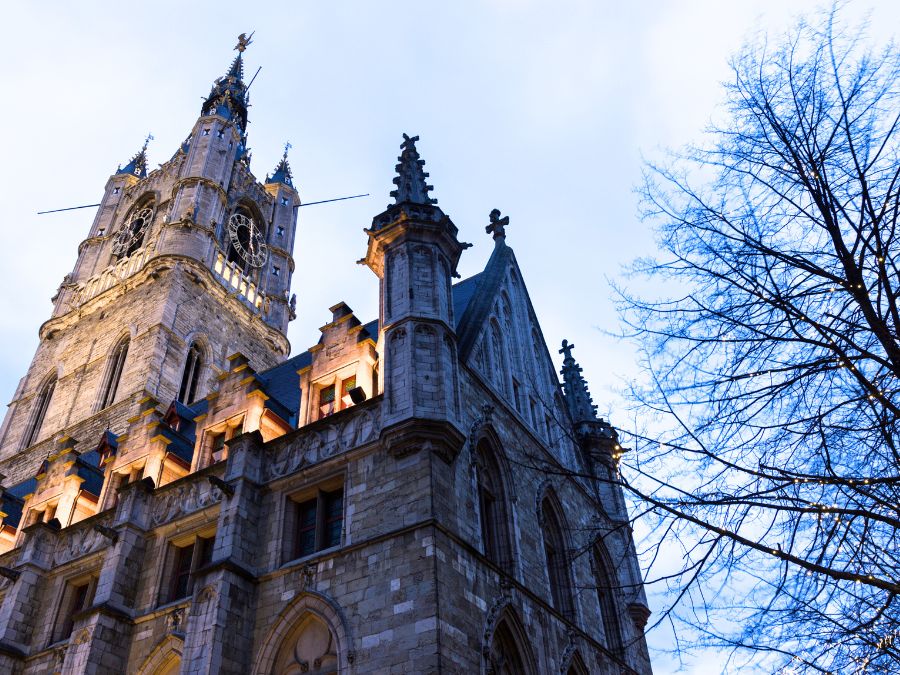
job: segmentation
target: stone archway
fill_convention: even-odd
[[[138,670],[138,675],[177,675],[180,671],[183,646],[183,640],[170,634],[156,646]]]
[[[264,640],[253,671],[254,675],[325,675],[349,673],[353,658],[350,637],[346,622],[338,607],[323,595],[307,591],[289,604],[278,617]]]

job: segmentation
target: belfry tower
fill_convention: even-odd
[[[259,367],[272,367],[290,353],[285,331],[294,311],[288,295],[294,264],[292,254],[299,201],[286,155],[263,184],[251,174],[247,132],[248,92],[243,77],[243,53],[250,41],[241,35],[236,56],[224,76],[216,79],[188,136],[168,161],[148,172],[147,144],[109,178],[88,237],[80,244],[74,269],[64,278],[55,297],[51,318],[40,327],[40,343],[27,374],[21,381],[0,432],[0,459],[8,458],[81,421],[95,420],[97,426],[121,430],[141,399],[148,396],[166,403],[176,398],[185,404],[207,394],[230,355],[239,351]]]

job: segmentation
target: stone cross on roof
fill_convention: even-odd
[[[505,228],[509,223],[509,216],[500,217],[501,213],[499,209],[493,209],[489,214],[490,224],[484,228],[487,233],[492,233],[495,241],[499,239],[505,240]]]
[[[575,360],[571,353],[575,345],[568,342],[565,338],[562,342],[562,347],[559,351],[559,353],[564,355],[564,360]]]

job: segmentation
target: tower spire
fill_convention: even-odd
[[[242,54],[251,43],[252,33],[248,36],[243,32],[238,38],[238,44],[234,49],[239,52],[232,62],[226,74],[213,83],[209,96],[205,99],[201,109],[201,115],[217,115],[234,121],[239,128],[242,135],[246,133],[248,100],[247,87],[243,80],[243,63]]]
[[[430,205],[437,204],[437,200],[429,197],[428,194],[434,187],[425,183],[430,174],[423,170],[425,162],[419,155],[415,145],[419,138],[418,136],[409,137],[405,132],[403,136],[404,140],[401,146],[401,152],[396,167],[397,175],[392,182],[398,187],[389,194],[397,204],[407,202]]]
[[[153,135],[149,133],[148,134],[141,149],[136,153],[124,167],[117,167],[116,174],[124,174],[133,175],[139,178],[144,178],[147,174],[147,159],[146,152],[150,141],[154,139]]]
[[[575,422],[597,421],[596,412],[597,408],[593,403],[586,381],[581,374],[582,369],[577,363],[572,355],[572,349],[576,346],[563,339],[562,346],[559,352],[565,356],[561,373],[564,379],[563,385],[567,406]]]
[[[265,184],[277,183],[281,183],[293,188],[292,177],[292,172],[287,158],[289,149],[293,146],[290,142],[286,142],[284,148],[283,156],[277,165],[272,175],[266,177]]]

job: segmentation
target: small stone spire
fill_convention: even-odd
[[[232,62],[225,76],[219,78],[214,82],[209,95],[205,100],[201,108],[201,115],[218,115],[225,118],[234,120],[243,135],[246,131],[248,102],[247,87],[243,81],[243,63],[242,56],[243,52],[251,42],[252,32],[249,38],[243,32],[238,38],[238,45],[234,48],[240,52]]]
[[[575,345],[563,339],[560,354],[564,354],[564,360],[561,372],[564,379],[563,386],[567,405],[574,421],[578,422],[593,421],[597,420],[597,408],[593,403],[586,381],[581,374],[582,370],[573,357],[571,352]]]
[[[266,176],[265,184],[277,183],[281,183],[293,188],[291,169],[287,159],[289,150],[292,146],[290,142],[286,142],[285,145],[283,155],[275,170],[271,176]]]
[[[505,228],[509,223],[509,217],[505,216],[501,218],[501,213],[499,209],[494,209],[489,213],[490,224],[485,227],[486,233],[492,233],[496,245],[504,244],[506,235]]]
[[[420,139],[418,136],[411,137],[404,133],[403,136],[404,140],[401,146],[402,151],[396,166],[397,175],[392,182],[398,187],[389,194],[397,204],[407,202],[430,205],[437,204],[437,200],[429,197],[428,194],[434,187],[425,183],[430,174],[423,170],[425,161],[421,159],[414,144]]]
[[[150,140],[154,140],[153,134],[148,134],[141,149],[136,153],[124,167],[118,166],[116,173],[117,175],[122,174],[133,175],[139,178],[144,178],[147,174],[147,158],[146,153]]]

